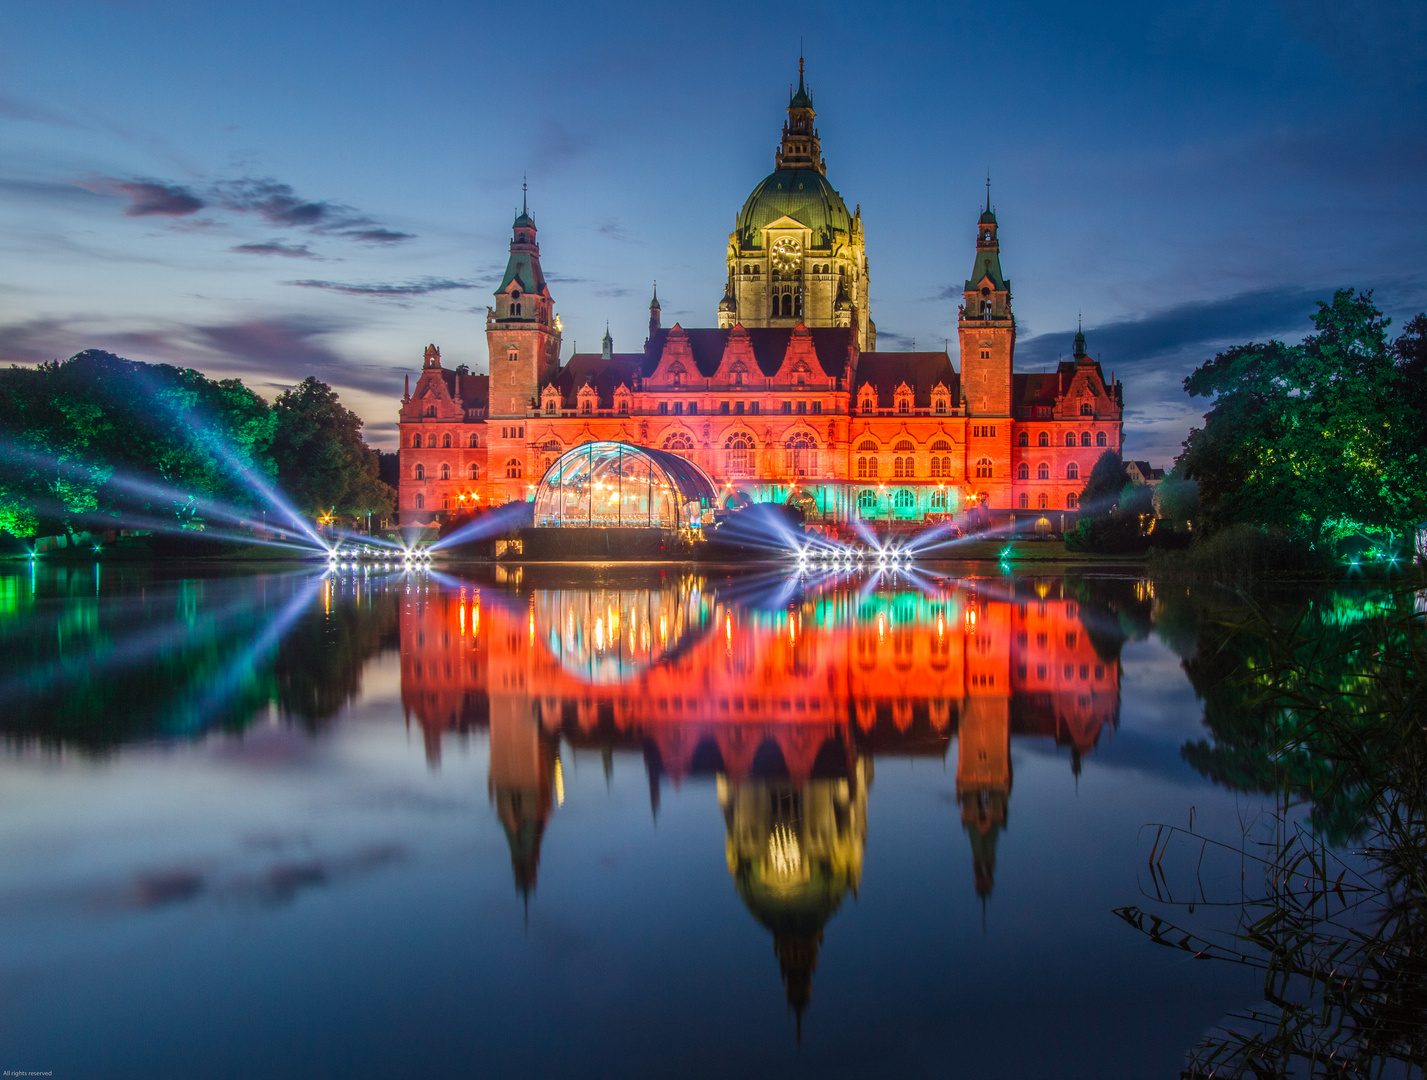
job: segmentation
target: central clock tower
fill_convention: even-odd
[[[860,351],[875,351],[875,326],[869,316],[869,276],[859,209],[850,214],[837,191],[828,183],[813,106],[800,59],[797,89],[790,97],[780,146],[775,155],[775,170],[753,190],[739,214],[726,251],[727,275],[725,293],[719,307],[719,327],[840,327],[855,328]]]

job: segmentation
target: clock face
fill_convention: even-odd
[[[800,247],[797,240],[791,237],[782,237],[772,245],[772,260],[775,268],[782,272],[788,272],[798,267],[800,255]]]

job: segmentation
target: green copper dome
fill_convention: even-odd
[[[840,196],[822,174],[815,170],[776,170],[758,185],[749,196],[737,218],[737,230],[741,244],[747,248],[761,245],[761,229],[785,215],[813,229],[813,246],[830,247],[832,232],[851,233],[851,218]]]

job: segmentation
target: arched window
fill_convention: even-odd
[[[752,446],[749,440],[738,434],[729,438],[725,443],[725,471],[731,476],[745,476],[750,474],[752,462]]]
[[[781,313],[783,317],[792,317],[793,313],[793,298],[791,294],[784,293],[781,299]]]
[[[1017,478],[1020,480],[1027,480],[1030,478],[1029,463],[1022,462],[1018,467]]]
[[[412,437],[412,448],[420,448],[422,445],[422,438],[419,432]]]
[[[1067,495],[1067,509],[1076,509],[1078,506],[1078,494],[1072,492]]]
[[[1065,436],[1065,445],[1068,447],[1073,447],[1077,445],[1076,436],[1074,432],[1067,432]]]
[[[1029,446],[1029,434],[1025,430],[1019,433],[1018,442],[1019,446],[1024,447]]]
[[[589,397],[584,397],[580,403],[580,410],[582,414],[588,415],[592,413],[593,403],[592,399]]]
[[[1023,492],[1019,496],[1019,508],[1024,509],[1029,509],[1029,498],[1028,494]]]
[[[877,444],[871,440],[865,440],[858,445],[857,450],[860,452],[871,452],[875,453],[878,449]]]
[[[859,493],[857,505],[859,512],[862,516],[868,516],[876,513],[877,502],[877,494],[874,490],[868,489]]]
[[[686,455],[692,452],[694,448],[692,442],[684,434],[676,433],[665,439],[663,445],[664,450],[682,455]]]
[[[1080,416],[1093,416],[1094,412],[1093,405],[1089,402],[1082,402],[1080,406]]]
[[[911,453],[915,450],[913,443],[907,440],[901,440],[895,446],[893,451],[900,453]]]
[[[413,476],[415,480],[421,481],[425,479],[425,473],[424,466],[418,463],[415,467]]]
[[[435,405],[428,405],[425,410],[425,417],[435,417],[436,413],[436,409]]]
[[[912,491],[903,487],[897,491],[895,496],[894,503],[895,508],[900,512],[906,512],[915,509],[916,501],[915,497]]]
[[[878,457],[873,456],[871,457],[859,457],[857,465],[857,474],[858,478],[867,479],[874,479],[878,477],[879,473]]]
[[[802,295],[800,290],[793,296],[793,313],[794,317],[801,318],[803,313],[802,306]]]
[[[788,468],[795,477],[808,477],[816,474],[816,449],[814,444],[807,436],[799,435],[788,440],[785,446]]]
[[[1038,495],[1038,508],[1043,510],[1048,508],[1048,496],[1045,492]]]
[[[1081,435],[1081,446],[1088,447],[1092,445],[1092,440],[1090,432],[1083,432]]]
[[[1050,437],[1048,432],[1042,431],[1039,435],[1038,445],[1042,447],[1048,447],[1050,444]]]
[[[1050,471],[1048,463],[1041,463],[1037,469],[1037,478],[1040,480],[1047,480],[1050,476]]]
[[[1066,475],[1068,480],[1075,480],[1079,478],[1078,463],[1072,462],[1067,465],[1067,471]]]
[[[476,433],[472,433],[469,437],[469,448],[478,448],[479,444],[479,435]]]
[[[931,449],[934,453],[950,451],[952,448],[950,443],[945,440],[938,440],[932,444]]]
[[[1096,445],[1102,447],[1107,446],[1107,439],[1105,431],[1100,431],[1096,433]]]
[[[506,463],[506,478],[513,479],[521,478],[523,474],[523,467],[521,462],[515,458],[510,458]]]
[[[931,478],[936,479],[941,477],[941,458],[933,456],[930,462],[930,474]]]
[[[932,492],[930,498],[930,510],[944,512],[948,507],[948,499],[947,492],[943,489],[939,489]]]
[[[442,447],[448,449],[452,447],[452,442],[450,433],[445,433],[443,436]]]
[[[561,443],[555,438],[545,440],[541,447],[542,451],[550,453],[558,456],[561,451]]]
[[[905,477],[904,468],[904,458],[900,456],[896,456],[893,460],[893,477],[899,479]]]
[[[418,493],[415,498],[415,509],[419,510],[424,509],[424,496]]]
[[[629,410],[629,402],[627,398],[621,397],[618,403],[618,412],[621,414],[628,414]]]
[[[479,466],[475,462],[469,465],[468,474],[469,479],[476,480],[479,478]]]
[[[975,474],[977,478],[988,478],[992,477],[992,461],[988,458],[983,457],[977,460],[975,467]]]
[[[554,395],[546,397],[544,410],[547,415],[555,415],[558,406],[557,399]]]
[[[905,414],[910,412],[911,401],[910,397],[903,396],[898,399],[897,405],[899,413]]]

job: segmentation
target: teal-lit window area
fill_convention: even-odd
[[[705,510],[715,505],[715,484],[700,467],[672,452],[609,441],[596,441],[569,450],[552,464],[537,489],[534,504],[534,522],[537,527],[616,527],[678,529],[700,528]]]

